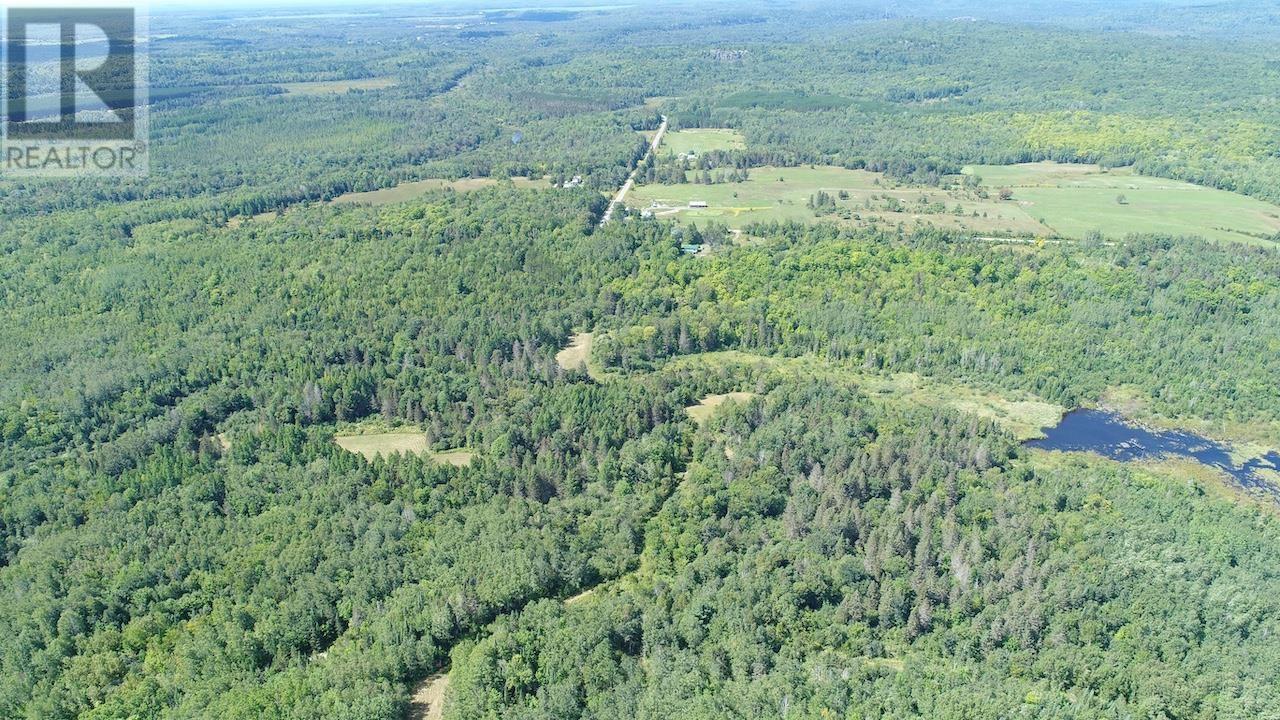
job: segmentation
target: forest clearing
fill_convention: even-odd
[[[567,370],[586,368],[589,363],[592,345],[593,334],[589,332],[580,332],[570,336],[568,345],[556,353],[555,359],[560,368]]]
[[[757,396],[753,392],[731,392],[722,394],[710,394],[703,397],[696,405],[690,406],[686,409],[690,417],[699,424],[703,424],[712,417],[717,409],[728,403],[745,403]]]
[[[408,720],[440,720],[443,716],[444,700],[450,681],[448,671],[424,678],[413,689],[409,707]]]
[[[746,148],[746,143],[742,133],[737,130],[728,128],[686,128],[666,133],[659,149],[659,155],[687,155],[691,153],[698,154],[718,150],[742,150]]]
[[[1236,193],[1168,179],[1139,175],[1130,168],[1105,169],[1092,165],[1042,162],[1008,166],[969,166],[937,187],[901,182],[882,173],[828,166],[752,167],[745,182],[639,184],[628,196],[629,207],[689,223],[719,222],[737,230],[755,223],[796,221],[809,223],[827,221],[860,227],[934,227],[978,233],[1080,240],[1095,232],[1112,239],[1134,233],[1197,235],[1220,241],[1268,245],[1280,231],[1280,206]],[[686,136],[680,147],[697,148],[697,136]]]
[[[701,367],[720,372],[736,368],[745,374],[775,373],[786,378],[820,378],[826,382],[854,386],[872,398],[893,402],[903,402],[929,407],[945,408],[993,421],[1020,440],[1042,437],[1042,429],[1055,425],[1066,411],[1064,407],[1027,394],[1005,394],[992,390],[941,381],[915,373],[868,373],[850,364],[834,362],[814,356],[783,358],[733,351],[721,351],[674,357],[663,367],[664,372],[682,372]],[[710,395],[688,412],[701,423],[711,415],[715,407],[729,399],[745,400],[753,395],[747,392],[725,395]]]
[[[385,432],[381,433],[336,435],[333,440],[341,447],[349,452],[359,454],[372,461],[380,456],[387,457],[398,454],[426,455],[437,463],[461,467],[469,465],[474,456],[474,452],[463,448],[439,451],[431,451],[425,434],[421,432]]]

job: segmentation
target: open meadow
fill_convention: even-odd
[[[1168,179],[1138,175],[1130,168],[1105,169],[1096,165],[1043,162],[1014,165],[965,167],[964,175],[977,178],[977,184],[954,177],[938,187],[902,183],[881,173],[830,166],[753,167],[746,182],[692,183],[639,185],[628,195],[627,206],[659,217],[689,222],[720,222],[737,229],[754,222],[830,221],[857,226],[932,226],[981,234],[1069,239],[1081,239],[1095,232],[1113,239],[1136,232],[1201,237],[1219,241],[1271,244],[1280,232],[1280,206],[1239,194]],[[667,156],[746,147],[739,132],[725,129],[691,129],[667,133],[659,154]]]
[[[671,131],[665,134],[660,152],[664,154],[672,154],[676,155],[706,152],[716,150],[740,150],[746,147],[745,140],[738,130],[719,128],[691,128],[681,130]]]
[[[359,454],[371,461],[380,456],[387,457],[397,454],[412,454],[429,456],[434,462],[460,467],[469,465],[475,454],[468,449],[454,449],[439,451],[431,451],[425,434],[418,432],[397,431],[379,433],[335,435],[334,442],[348,452]]]
[[[717,409],[727,403],[746,403],[756,396],[753,392],[731,392],[724,394],[711,394],[702,398],[697,405],[689,406],[686,410],[689,416],[700,425],[706,423],[714,414]]]
[[[752,168],[746,182],[707,185],[686,183],[672,185],[654,184],[635,187],[626,202],[632,208],[652,211],[658,218],[673,218],[689,222],[718,221],[736,229],[755,222],[787,221],[810,222],[829,220],[860,226],[881,225],[932,225],[977,232],[1047,235],[1051,232],[1015,203],[1003,203],[994,198],[966,197],[940,189],[900,185],[878,173],[827,166]],[[833,197],[837,209],[819,216],[809,205],[811,198],[821,191]],[[689,208],[690,202],[706,202],[706,208]]]
[[[1231,192],[1168,179],[1138,175],[1130,168],[1105,170],[1095,165],[1067,165],[1055,163],[1035,163],[1009,166],[974,166],[964,170],[981,178],[983,185],[992,189],[1007,188],[1013,192],[1010,202],[1018,204],[1029,216],[1041,221],[1061,237],[1079,238],[1095,230],[1111,238],[1133,233],[1149,233],[1173,235],[1197,235],[1216,240],[1273,244],[1271,238],[1280,233],[1280,206]]]

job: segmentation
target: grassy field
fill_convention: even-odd
[[[659,109],[668,102],[680,99],[678,96],[653,96],[645,99],[643,107],[647,109]]]
[[[420,432],[401,431],[373,433],[336,435],[334,441],[343,449],[363,456],[371,461],[380,455],[386,457],[396,454],[409,454],[426,455],[436,462],[460,467],[469,465],[475,453],[465,449],[457,449],[431,452],[425,434]]]
[[[451,465],[457,467],[464,467],[469,465],[476,454],[470,450],[462,449],[453,449],[451,450],[439,451],[430,453],[430,458],[437,463]]]
[[[1016,204],[970,196],[964,197],[936,188],[909,187],[895,183],[877,173],[826,166],[785,168],[767,167],[751,169],[747,182],[709,185],[690,184],[637,186],[628,196],[627,205],[640,209],[652,208],[657,216],[704,223],[713,220],[737,229],[754,222],[787,221],[813,222],[824,219],[859,225],[933,225],[979,232],[1050,234],[1048,230]],[[837,199],[837,206],[847,217],[834,213],[819,217],[808,207],[809,199],[821,190],[838,198],[843,190],[848,199]],[[708,208],[689,209],[689,201],[707,201]]]
[[[687,412],[692,419],[699,424],[704,424],[715,412],[718,408],[727,403],[741,403],[749,401],[756,394],[748,392],[733,392],[725,394],[713,394],[705,396],[697,405],[686,407]]]
[[[1197,235],[1216,240],[1272,244],[1258,236],[1270,237],[1280,232],[1280,207],[1238,194],[1171,180],[1137,175],[1130,169],[1103,170],[1094,165],[1065,165],[1053,163],[1034,163],[1014,166],[979,166],[966,168],[965,172],[978,175],[989,188],[1010,188],[1013,192],[1012,202],[1017,203],[1030,216],[1042,221],[1062,237],[1077,238],[1096,230],[1108,236],[1120,236],[1130,233],[1152,233],[1176,235]]]
[[[344,93],[353,90],[373,90],[384,89],[395,85],[396,81],[394,77],[377,77],[371,78],[348,80],[284,83],[278,84],[287,94],[296,95],[319,95]]]
[[[593,335],[589,333],[576,333],[570,337],[569,345],[557,353],[556,358],[557,363],[562,369],[569,370],[582,368],[586,367],[591,353]]]
[[[569,343],[556,354],[557,365],[566,370],[579,369],[585,369],[589,377],[596,382],[605,382],[615,377],[614,373],[606,372],[603,367],[591,360],[591,354],[594,337],[593,333],[576,333],[569,338]]]
[[[345,450],[362,455],[371,460],[379,455],[389,456],[393,454],[421,454],[429,451],[426,435],[419,432],[389,432],[363,435],[339,435],[334,438],[336,443]]]
[[[912,373],[902,373],[889,376],[862,374],[851,374],[848,378],[871,396],[902,399],[922,405],[941,406],[990,420],[1003,427],[1021,441],[1043,437],[1043,429],[1058,424],[1066,408],[1029,396],[1010,398],[993,392],[962,385],[943,383]]]
[[[393,187],[372,191],[347,193],[334,198],[331,202],[337,204],[357,204],[382,205],[413,200],[431,191],[449,188],[459,192],[465,192],[499,184],[502,180],[491,178],[466,178],[460,180],[452,181],[440,179],[431,179],[401,183]],[[550,182],[544,178],[533,179],[516,177],[511,180],[517,188],[550,188]]]
[[[745,148],[745,142],[739,131],[728,129],[708,129],[698,128],[670,131],[665,134],[659,153],[678,155],[692,152],[699,153],[714,150],[729,150]]]
[[[690,222],[720,222],[737,229],[753,222],[786,221],[814,222],[824,220],[859,226],[933,226],[982,234],[1081,239],[1095,230],[1112,239],[1131,233],[1196,235],[1219,241],[1274,244],[1269,238],[1280,232],[1280,207],[1238,194],[1165,179],[1140,176],[1127,169],[1104,171],[1097,166],[1038,163],[1012,166],[977,166],[964,169],[982,179],[980,189],[967,189],[958,182],[944,188],[904,185],[877,173],[826,166],[752,169],[746,183],[643,185],[630,192],[626,204],[635,209],[649,209],[658,217]],[[820,190],[834,197],[835,207],[819,215],[808,205]],[[1013,191],[1011,200],[998,199],[1002,188]],[[708,208],[689,208],[690,201],[706,201]],[[695,147],[686,140],[680,147]]]

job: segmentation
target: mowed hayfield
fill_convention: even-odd
[[[687,154],[691,152],[699,153],[715,150],[725,150],[744,149],[746,145],[743,136],[736,130],[717,128],[698,128],[670,131],[665,134],[659,152],[663,154]]]
[[[628,195],[627,204],[634,209],[652,209],[657,217],[702,223],[712,220],[737,229],[754,222],[788,221],[809,222],[828,220],[857,225],[931,225],[978,232],[1026,233],[1045,236],[1051,233],[1015,203],[954,194],[938,188],[899,185],[878,173],[827,166],[780,167],[751,168],[747,182],[706,185],[688,183],[672,185],[655,184],[638,186]],[[846,220],[836,213],[817,217],[807,204],[820,190],[836,197],[843,190],[849,197],[837,200],[837,206],[851,216]],[[708,208],[688,208],[690,201],[706,201]],[[935,206],[945,204],[945,213]],[[898,210],[889,209],[896,202]]]
[[[1280,206],[1235,193],[1178,181],[1138,175],[1128,168],[1105,170],[1095,165],[1067,165],[1055,163],[1035,163],[1009,166],[973,166],[964,170],[981,178],[983,185],[993,189],[1008,188],[1014,192],[1011,202],[1017,203],[1029,216],[1041,220],[1061,237],[1080,238],[1094,230],[1112,238],[1134,233],[1202,236],[1213,240],[1273,244],[1269,238],[1280,232]]]
[[[585,369],[590,378],[598,382],[603,382],[607,380],[609,375],[591,359],[594,335],[590,332],[574,333],[565,347],[558,351],[555,357],[558,366],[565,370]]]
[[[416,199],[430,192],[447,188],[459,192],[465,192],[500,184],[506,181],[486,177],[455,180],[433,179],[405,182],[392,187],[372,191],[347,193],[334,198],[331,202],[335,204],[351,204],[384,205]],[[510,180],[517,188],[528,189],[544,189],[550,187],[550,181],[544,178],[529,178],[517,177]]]
[[[1273,236],[1280,232],[1280,206],[1234,193],[1166,179],[1141,176],[1126,168],[1106,171],[1095,165],[1035,163],[1009,166],[975,166],[964,170],[981,178],[982,194],[955,185],[949,189],[901,184],[879,173],[825,166],[751,168],[749,180],[743,183],[652,185],[636,186],[626,201],[634,209],[648,209],[658,217],[696,223],[717,222],[739,229],[753,222],[788,221],[810,222],[829,221],[858,226],[932,226],[981,234],[1029,236],[1043,238],[1081,239],[1095,231],[1112,239],[1135,233],[1204,237],[1212,240],[1274,245]],[[807,204],[820,190],[835,197],[837,212],[816,215]],[[1009,200],[999,200],[1000,189],[1007,188],[1014,194]],[[706,202],[707,208],[689,208],[692,201]]]
[[[472,451],[462,448],[440,451],[430,451],[425,433],[410,431],[339,435],[334,436],[335,443],[348,452],[359,454],[372,461],[379,456],[388,457],[397,454],[407,454],[426,455],[436,462],[461,467],[469,464],[474,456]]]

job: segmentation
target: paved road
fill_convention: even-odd
[[[616,209],[623,203],[627,194],[633,187],[640,167],[648,157],[654,154],[657,150],[668,127],[668,118],[663,115],[661,124],[651,143],[646,154],[633,170],[622,187],[614,197],[610,203],[601,220],[601,224],[610,222]]]

